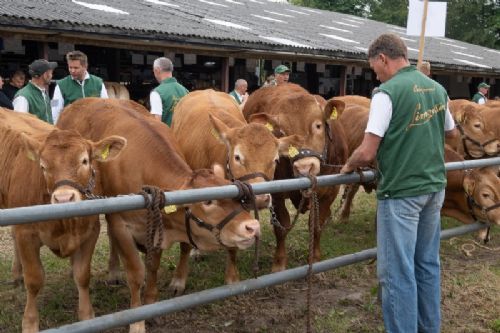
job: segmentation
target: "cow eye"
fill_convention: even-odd
[[[213,204],[213,200],[206,200],[208,201],[204,201],[203,204],[203,205],[208,206],[209,206]]]
[[[481,124],[479,123],[475,123],[474,126],[476,128],[481,128]]]
[[[235,161],[240,162],[241,162],[241,157],[237,154],[235,154],[234,157]]]
[[[88,165],[88,160],[89,159],[85,158],[82,160],[82,164],[84,165]]]
[[[322,125],[321,124],[317,124],[316,127],[318,130],[322,128]]]
[[[480,195],[484,198],[482,199],[486,199],[490,198],[490,194],[488,193],[483,193]]]

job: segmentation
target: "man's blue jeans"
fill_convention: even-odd
[[[440,331],[440,263],[439,258],[440,236],[440,211],[444,198],[444,191],[412,197],[379,200],[377,215],[377,270],[381,288],[382,306],[385,328],[388,333],[436,333]]]

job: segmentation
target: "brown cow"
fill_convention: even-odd
[[[494,101],[492,102],[488,101],[485,105],[480,108],[484,121],[488,130],[492,131],[496,139],[500,140],[500,101]]]
[[[189,166],[194,169],[207,168],[212,168],[214,164],[225,166],[227,180],[243,180],[252,183],[259,181],[270,180],[274,177],[275,167],[280,155],[288,156],[290,145],[295,146],[301,143],[292,136],[276,139],[269,129],[260,123],[247,123],[234,99],[227,94],[209,89],[188,93],[176,106],[172,122],[172,129],[178,140],[181,151],[184,155]],[[236,264],[236,249],[229,249],[229,259],[224,281],[228,284],[239,281],[239,276]],[[258,208],[268,208],[271,203],[271,197],[268,193],[256,197]],[[178,267],[187,267],[189,255],[189,246],[183,245],[181,249],[181,255]],[[179,270],[187,273],[187,268]],[[253,121],[260,121],[254,116]]]
[[[185,161],[178,145],[170,128],[157,120],[143,107],[132,101],[91,98],[78,100],[66,108],[59,119],[58,126],[62,128],[73,128],[89,138],[98,138],[112,134],[121,135],[127,138],[129,145],[120,158],[103,166],[101,170],[106,180],[102,182],[104,194],[111,195],[138,193],[144,184],[153,185],[167,191],[227,185],[231,183],[223,178],[223,169],[217,168],[217,176],[210,170],[193,171]],[[175,242],[194,243],[202,250],[210,251],[223,247],[245,249],[253,244],[256,236],[260,234],[259,222],[251,217],[236,200],[210,200],[200,203],[190,204],[164,216],[163,226],[154,239],[162,239],[159,250],[150,252],[151,260],[147,262],[146,284],[144,290],[144,303],[151,303],[156,300],[157,292],[156,280],[162,249],[168,248]],[[145,279],[145,270],[137,249],[147,247],[147,228],[145,210],[138,210],[106,215],[109,231],[112,235],[124,265],[131,294],[131,307],[141,306],[140,289]],[[171,287],[184,286],[187,273],[177,271],[171,283]],[[144,322],[131,324],[130,332],[145,332]],[[189,230],[186,229],[185,218],[187,218]]]
[[[0,108],[0,140],[2,144],[0,151],[0,208],[8,208],[53,203],[77,202],[84,199],[80,190],[87,189],[92,191],[94,182],[99,188],[99,172],[96,161],[107,162],[115,158],[126,144],[126,139],[116,136],[104,138],[97,143],[84,139],[74,131],[60,130],[30,115],[17,113]],[[89,216],[18,225],[12,227],[16,253],[13,270],[16,279],[21,279],[22,273],[27,296],[27,300],[22,323],[22,332],[39,332],[39,318],[36,302],[37,296],[44,283],[44,274],[40,254],[40,248],[45,245],[55,254],[62,258],[71,258],[73,276],[79,292],[78,316],[80,320],[93,318],[94,314],[89,295],[90,264],[100,225],[97,216]]]
[[[281,158],[275,174],[275,179],[283,179],[290,178],[297,174],[304,175],[312,174],[317,175],[320,170],[323,175],[340,169],[328,167],[324,162],[333,165],[345,164],[347,156],[347,147],[345,143],[345,136],[339,124],[333,119],[328,120],[331,115],[338,116],[343,111],[344,103],[340,101],[331,101],[327,103],[322,99],[311,95],[301,87],[293,84],[287,84],[278,86],[262,88],[251,95],[243,111],[246,120],[258,114],[264,114],[274,121],[275,134],[279,137],[280,133],[300,135],[303,139],[305,146],[301,147],[310,149],[321,155],[323,162],[320,169],[320,160],[315,161],[313,166],[304,169],[292,167],[289,159]],[[290,198],[297,209],[302,199],[300,192],[292,191],[293,192],[273,194],[273,206],[282,228],[274,227],[277,243],[272,269],[273,272],[284,270],[287,264],[287,256],[285,246],[286,236],[291,227],[290,218],[288,211],[285,205],[285,199]],[[319,222],[321,226],[330,215],[330,206],[338,192],[338,186],[319,190]],[[318,261],[320,257],[319,241],[321,228],[315,229],[314,250],[314,261]],[[301,214],[309,208],[303,204]]]
[[[497,155],[499,150],[500,142],[493,132],[487,128],[485,120],[481,111],[484,107],[467,100],[450,100],[449,105],[450,111],[454,118],[461,135],[462,136],[451,139],[445,141],[455,150],[467,158],[482,158]]]

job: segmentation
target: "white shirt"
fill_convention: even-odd
[[[56,85],[51,103],[52,113],[54,124],[56,124],[58,118],[61,112],[64,107],[64,99],[62,95],[61,91],[58,85]],[[84,87],[84,81],[90,78],[89,72],[86,72],[83,81],[79,81],[71,78],[80,85],[82,89],[82,94],[85,98]],[[100,95],[101,98],[108,98],[108,93],[103,82]]]
[[[390,98],[386,93],[382,92],[377,92],[373,97],[371,101],[370,108],[370,112],[368,121],[365,133],[371,133],[383,138],[389,126],[392,116],[392,102]],[[447,105],[447,107],[445,114],[445,118],[444,131],[450,131],[455,127],[455,123]]]
[[[477,103],[481,105],[486,103],[487,99],[481,92],[478,93],[482,96],[484,96],[480,98]]]
[[[24,113],[29,113],[29,104],[27,99],[23,96],[17,96],[13,101],[14,111]],[[49,97],[45,88],[40,88],[40,87],[33,83],[33,85],[41,91],[44,98],[46,101]]]
[[[161,117],[163,113],[162,101],[160,96],[158,92],[156,91],[151,91],[150,96],[150,101],[151,113],[155,115],[159,115]]]

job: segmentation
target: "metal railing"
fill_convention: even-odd
[[[43,331],[47,333],[64,332],[80,333],[97,332],[125,325],[178,311],[267,287],[303,278],[307,275],[307,265],[251,279],[232,285],[223,286],[143,306],[56,328]],[[0,226],[28,223],[44,220],[107,213],[145,208],[144,197],[137,195],[126,196],[71,203],[52,205],[42,205],[0,210]],[[183,204],[212,199],[233,198],[238,195],[238,189],[233,185],[226,186],[170,192],[165,193],[168,204]],[[376,258],[376,248],[362,251],[319,262],[313,265],[313,272],[318,273],[344,266],[371,259]],[[282,192],[309,188],[311,184],[310,180],[306,178],[273,181],[251,185],[255,194]],[[496,165],[500,165],[500,157],[488,159],[447,163],[446,167],[447,171]],[[361,181],[361,176],[355,173],[347,175],[331,175],[318,177],[318,186],[328,186]],[[441,239],[445,239],[475,231],[485,227],[484,224],[476,223],[447,230],[441,232]],[[363,181],[371,181],[375,179],[375,171],[363,171]]]

